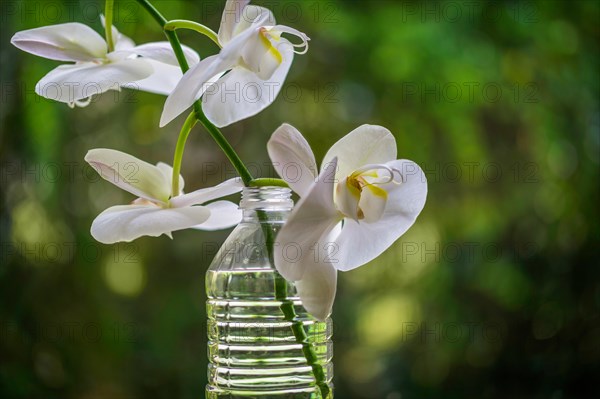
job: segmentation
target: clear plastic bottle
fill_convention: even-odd
[[[284,280],[270,263],[264,235],[273,237],[283,224],[293,206],[289,189],[277,187],[244,188],[241,204],[244,216],[242,221],[232,232],[215,257],[206,275],[208,330],[208,384],[206,390],[206,399],[262,398],[269,399],[324,399],[324,393],[331,399],[333,370],[332,359],[332,325],[330,317],[324,322],[315,321],[304,309],[293,284]],[[320,374],[322,383],[318,385],[315,376]]]

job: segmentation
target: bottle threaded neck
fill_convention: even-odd
[[[272,186],[265,187],[247,187],[243,189],[240,205],[241,210],[254,210],[277,211],[290,211],[293,207],[294,204],[291,198],[291,190],[288,188]]]

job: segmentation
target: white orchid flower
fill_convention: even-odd
[[[136,46],[132,40],[121,33],[113,26],[112,31],[115,43],[114,51],[108,52],[108,46],[102,36],[86,25],[79,23],[64,23],[17,32],[11,39],[11,43],[18,48],[29,53],[53,60],[74,62],[74,64],[62,65],[49,72],[36,85],[35,90],[38,95],[74,106],[85,106],[89,104],[93,95],[103,93],[109,90],[118,90],[122,87],[132,88],[159,94],[168,95],[175,87],[182,75],[175,56],[168,42],[155,42]],[[190,64],[197,64],[200,60],[198,54],[189,48],[184,47],[185,56]]]
[[[219,54],[206,58],[188,71],[167,99],[161,118],[160,125],[164,126],[191,106],[194,102],[203,96],[203,108],[208,119],[218,127],[223,127],[258,113],[274,101],[280,90],[293,60],[294,53],[304,54],[307,50],[309,38],[303,33],[287,26],[277,25],[271,10],[249,4],[249,0],[228,0],[224,10],[218,36],[218,41],[222,48]],[[300,38],[301,44],[293,44],[281,36],[284,32]],[[302,48],[297,52],[296,47]]]
[[[268,143],[268,152],[277,172],[301,198],[289,218],[276,237],[274,255],[275,266],[283,277],[295,283],[306,310],[319,320],[325,319],[331,311],[336,291],[337,271],[348,271],[365,264],[378,256],[395,242],[414,222],[424,206],[427,193],[427,182],[422,170],[412,161],[396,159],[397,154],[395,138],[388,130],[380,126],[362,125],[335,143],[327,153],[323,161],[321,171],[318,175],[314,155],[304,137],[291,125],[283,125],[275,131]]]
[[[172,167],[164,163],[159,163],[155,166],[122,152],[109,149],[91,149],[84,159],[106,180],[139,197],[129,205],[119,205],[108,208],[95,218],[91,227],[91,234],[99,242],[110,244],[121,241],[128,242],[143,236],[158,236],[164,234],[172,238],[171,233],[180,229],[194,228],[205,230],[215,230],[227,228],[238,224],[242,218],[242,213],[234,203],[222,200],[200,205],[224,196],[239,192],[244,187],[238,178],[228,180],[216,186],[199,190],[185,194],[181,192],[176,196],[172,195]],[[180,175],[179,187],[183,188],[184,182]]]

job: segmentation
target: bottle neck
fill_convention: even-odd
[[[240,207],[243,212],[243,222],[284,222],[292,209],[294,205],[291,195],[291,191],[289,188],[277,187],[272,187],[245,187],[242,193],[242,199],[240,203]],[[258,218],[257,211],[261,213],[261,218]]]

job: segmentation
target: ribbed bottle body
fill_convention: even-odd
[[[308,345],[322,367],[329,385],[333,376],[332,359],[332,326],[330,318],[323,322],[316,321],[306,313],[292,283],[288,282],[286,299],[276,293],[275,287],[281,277],[270,263],[265,243],[265,226],[275,234],[284,221],[291,207],[272,205],[259,211],[263,214],[259,218],[255,209],[244,210],[244,221],[237,226],[222,246],[206,274],[208,329],[208,353],[209,361],[206,397],[210,399],[258,398],[313,399],[322,398],[319,389],[316,385],[312,367],[307,361],[306,352]],[[284,301],[293,306],[296,317],[289,321],[280,308]],[[304,345],[296,336],[298,329],[292,329],[292,323],[302,323],[306,336]],[[273,193],[263,193],[262,197],[270,197]],[[246,191],[243,198],[248,199],[249,195]]]

